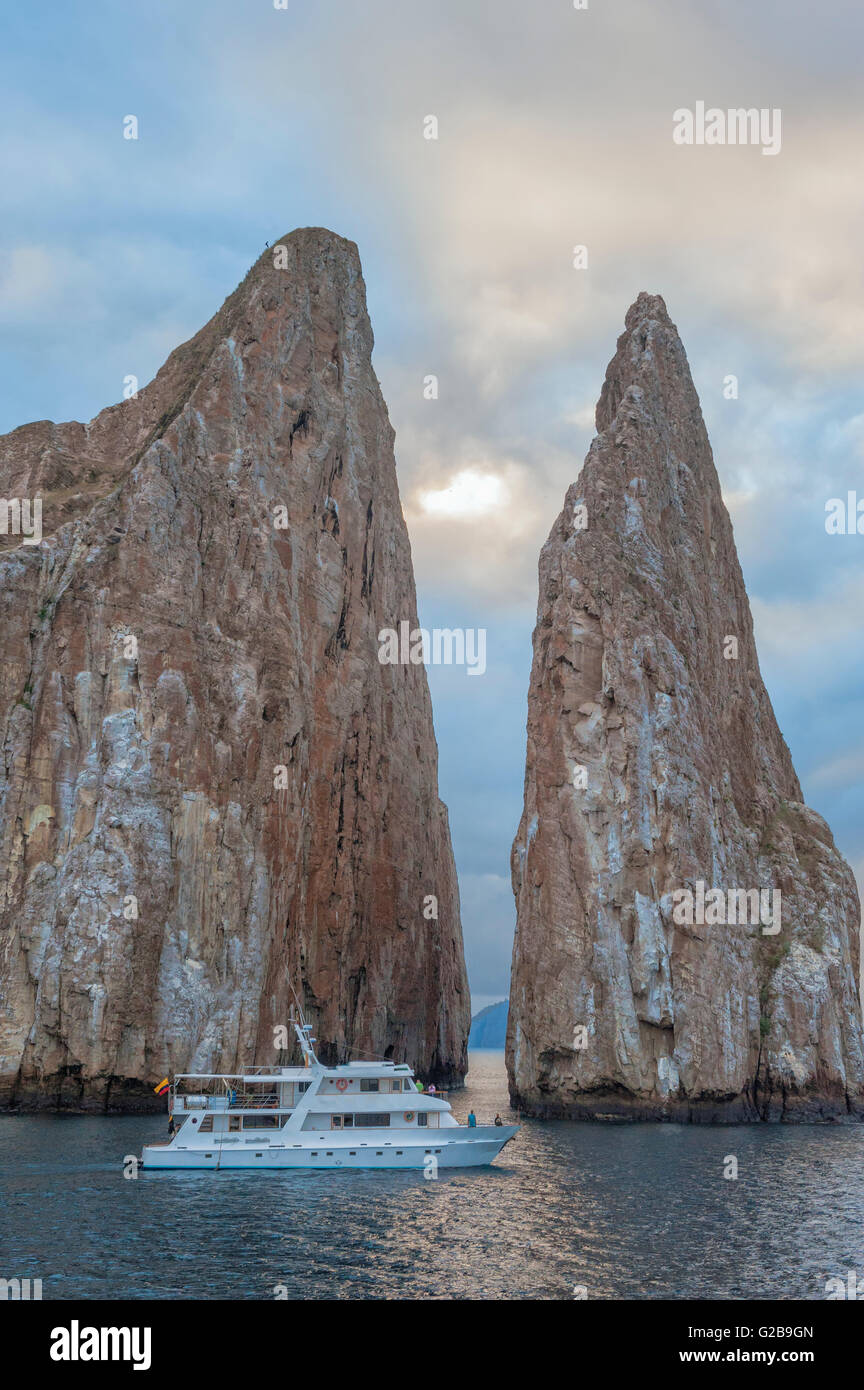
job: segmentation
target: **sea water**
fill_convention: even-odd
[[[612,1125],[528,1120],[491,1167],[443,1171],[433,1180],[418,1172],[297,1170],[272,1173],[145,1171],[125,1179],[123,1158],[166,1136],[166,1117],[0,1116],[0,1278],[42,1279],[42,1299],[113,1298],[252,1299],[554,1299],[825,1299],[827,1280],[864,1272],[864,1127],[767,1125],[710,1127],[669,1124]],[[472,1107],[480,1123],[511,1119],[502,1052],[474,1052],[465,1091],[450,1094],[454,1113],[463,1122]]]

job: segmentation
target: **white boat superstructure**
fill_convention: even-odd
[[[143,1168],[218,1168],[267,1170],[289,1168],[421,1168],[433,1175],[439,1167],[480,1166],[491,1162],[519,1128],[502,1124],[462,1126],[452,1117],[450,1103],[432,1092],[418,1091],[411,1067],[389,1061],[358,1061],[332,1067],[322,1065],[315,1054],[309,1024],[294,1023],[305,1064],[298,1067],[254,1067],[237,1074],[177,1074],[169,1088],[169,1111],[177,1128],[170,1141],[143,1146]]]

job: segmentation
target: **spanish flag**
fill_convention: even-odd
[[[154,1089],[154,1092],[160,1095],[166,1092],[169,1088],[169,1080],[166,1076]]]

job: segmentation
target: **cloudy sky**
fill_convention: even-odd
[[[539,551],[591,441],[594,404],[628,306],[641,289],[662,294],[683,337],[707,421],[753,607],[762,670],[809,801],[829,820],[840,847],[864,879],[864,536],[826,536],[825,501],[864,488],[860,61],[864,12],[856,1],[587,0],[418,0],[213,0],[52,0],[5,9],[1,64],[4,137],[0,163],[0,432],[37,418],[86,420],[121,397],[126,374],[149,381],[169,352],[209,318],[265,246],[296,226],[325,225],[359,243],[376,337],[375,364],[397,433],[397,460],[424,624],[488,629],[488,675],[431,668],[443,796],[450,808],[475,1006],[506,994],[514,917],[507,860],[521,810],[525,718]],[[781,110],[782,148],[772,157],[751,146],[678,146],[673,141],[673,111],[697,104]],[[123,140],[123,118],[138,117],[139,140]],[[423,378],[439,377],[439,400],[424,400]],[[588,268],[574,269],[573,246],[587,246]],[[738,400],[723,397],[726,375],[739,378]],[[423,138],[427,116],[438,119],[438,139]]]

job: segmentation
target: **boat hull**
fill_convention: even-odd
[[[144,1146],[141,1165],[145,1169],[239,1169],[256,1171],[282,1169],[409,1169],[474,1167],[490,1164],[517,1131],[518,1126],[479,1126],[469,1131],[461,1127],[458,1137],[439,1138],[434,1142],[412,1143],[406,1140],[369,1141],[336,1144],[331,1137],[310,1139],[300,1145],[255,1144],[176,1147],[172,1144]]]

